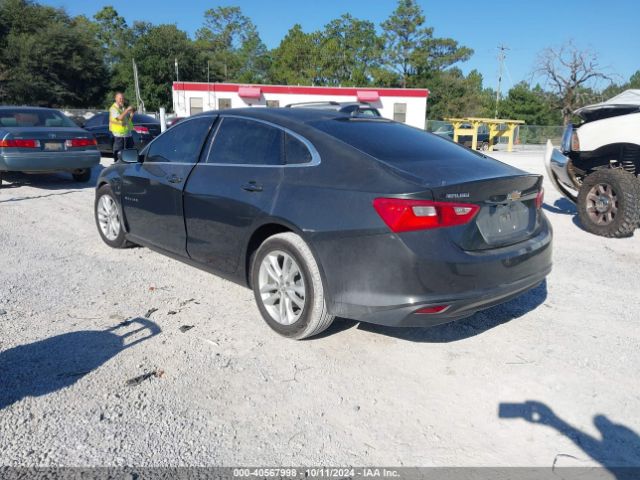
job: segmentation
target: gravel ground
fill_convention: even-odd
[[[546,210],[555,230],[554,269],[544,285],[515,300],[456,323],[429,329],[389,329],[339,319],[322,337],[299,343],[277,337],[261,320],[250,291],[141,247],[116,252],[100,242],[93,219],[93,187],[80,187],[64,175],[32,176],[13,174],[0,192],[0,466],[243,465],[549,466],[640,465],[640,372],[639,296],[640,232],[630,239],[603,239],[580,229],[573,206],[546,184]],[[495,153],[496,157],[527,170],[542,173],[541,153]]]

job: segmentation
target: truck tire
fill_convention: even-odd
[[[584,178],[577,197],[577,208],[579,218],[584,229],[591,233],[606,237],[626,237],[631,235],[640,222],[640,184],[634,175],[621,169],[610,168],[596,171]]]
[[[291,232],[287,232],[271,236],[262,243],[251,262],[251,283],[258,308],[265,322],[275,331],[285,337],[293,339],[302,339],[319,334],[331,324],[335,317],[328,312],[325,290],[317,263],[310,249],[301,237]]]

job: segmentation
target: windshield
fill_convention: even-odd
[[[41,109],[6,109],[0,109],[0,127],[47,127],[51,128],[66,127],[78,127],[74,122],[60,112],[55,110]]]

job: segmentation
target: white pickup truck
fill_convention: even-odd
[[[548,140],[545,155],[545,164],[549,178],[556,188],[567,198],[575,203],[581,223],[586,230],[592,233],[608,237],[623,237],[632,235],[640,221],[640,90],[627,90],[607,101],[578,109],[575,113],[584,120],[579,126],[569,124],[565,129],[560,150],[554,148]]]

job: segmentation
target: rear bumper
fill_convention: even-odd
[[[424,303],[395,306],[388,309],[370,312],[360,317],[359,320],[380,325],[400,327],[428,327],[466,318],[480,311],[503,303],[515,298],[540,285],[551,270],[550,266],[537,274],[515,282],[490,289],[471,291],[463,296],[455,297],[422,299]],[[417,309],[437,305],[451,305],[445,312],[438,314],[423,314],[415,313]]]
[[[560,193],[570,200],[575,203],[577,198],[577,192],[575,186],[571,180],[568,171],[568,167],[570,159],[564,155],[559,150],[552,148],[554,147],[548,139],[546,147],[544,161],[548,177],[551,182]]]
[[[61,171],[70,171],[81,169],[92,168],[100,163],[100,153],[96,150],[91,151],[73,152],[48,152],[26,153],[6,153],[0,154],[0,171],[44,172]]]
[[[404,234],[402,239],[392,234],[345,238],[330,243],[314,242],[327,282],[331,313],[346,318],[389,326],[431,326],[463,318],[482,310],[507,301],[539,285],[552,269],[552,230],[543,215],[541,228],[536,236],[518,244],[484,252],[466,252],[451,242],[447,232],[435,230],[427,236],[420,232]],[[415,314],[421,307],[449,305],[447,310],[438,314]]]

